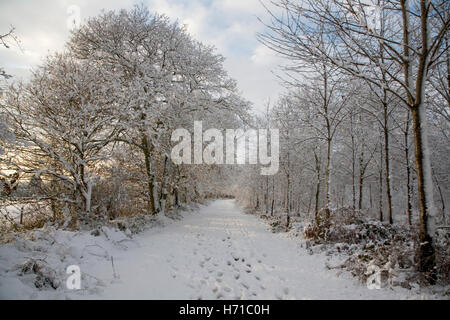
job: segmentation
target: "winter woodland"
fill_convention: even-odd
[[[268,101],[257,114],[251,102],[244,99],[236,81],[229,76],[223,65],[225,58],[212,46],[197,41],[182,24],[141,5],[125,10],[102,12],[72,31],[63,51],[49,54],[26,81],[17,81],[0,67],[1,88],[0,109],[0,298],[14,296],[5,291],[10,285],[29,297],[64,298],[65,260],[55,246],[70,248],[70,235],[78,234],[74,252],[63,255],[75,264],[89,269],[88,263],[80,261],[91,241],[101,250],[90,254],[107,259],[109,269],[120,272],[120,258],[113,257],[118,242],[144,241],[146,229],[160,228],[168,234],[153,237],[146,250],[170,250],[194,260],[189,242],[172,223],[198,224],[199,228],[217,220],[218,232],[197,233],[192,243],[203,237],[206,243],[228,244],[239,256],[259,256],[252,265],[264,262],[263,252],[275,248],[270,264],[285,263],[275,257],[286,248],[296,266],[304,263],[309,273],[346,273],[356,292],[339,291],[340,283],[330,280],[337,293],[330,298],[376,298],[366,285],[374,275],[381,276],[382,286],[396,287],[390,298],[413,296],[448,297],[450,273],[450,179],[450,126],[450,2],[443,0],[280,0],[263,2],[268,19],[259,19],[265,30],[256,35],[258,41],[281,57],[283,64],[274,72],[285,89],[277,101]],[[226,129],[279,129],[279,169],[275,175],[261,175],[261,164],[186,164],[173,162],[170,155],[176,143],[171,134],[180,127],[193,133],[195,121],[202,121],[203,129],[217,128],[225,134]],[[307,280],[308,274],[289,273],[283,277],[291,286],[283,286],[278,278],[266,275],[275,296],[262,289],[251,291],[255,278],[238,288],[230,284],[239,281],[239,271],[226,271],[227,251],[216,250],[225,268],[211,271],[224,274],[228,287],[196,288],[191,295],[176,287],[179,297],[161,291],[162,298],[309,298],[299,279]],[[0,34],[1,50],[5,50],[20,37],[13,28]],[[170,264],[170,281],[177,281],[176,257],[171,256],[161,262]],[[36,258],[33,240],[54,260],[43,262]],[[311,281],[311,298],[321,298],[320,291]],[[44,289],[57,295],[33,296],[33,292]],[[301,245],[300,258],[287,247]],[[99,285],[93,279],[82,278],[88,287]],[[15,269],[14,279],[2,273]],[[191,217],[192,210],[204,215]],[[136,265],[143,263],[136,253]],[[259,243],[252,235],[262,236]],[[128,251],[139,250],[127,245]]]

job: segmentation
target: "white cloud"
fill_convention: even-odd
[[[215,0],[213,5],[220,9],[235,12],[243,13],[252,15],[256,14],[260,14],[264,12],[264,8],[260,5],[260,0]]]
[[[278,59],[271,51],[257,42],[255,37],[256,33],[264,30],[264,26],[255,17],[267,18],[264,8],[260,5],[259,0],[214,0],[208,3],[201,0],[147,0],[146,3],[151,11],[165,14],[172,19],[188,25],[188,31],[197,39],[207,44],[213,45],[227,58],[225,66],[231,76],[237,80],[244,97],[253,102],[256,108],[263,110],[264,102],[270,97],[272,101],[276,100],[281,89],[275,77],[271,72],[276,67]],[[123,8],[129,8],[140,1],[130,0],[90,1],[86,0],[49,0],[33,1],[18,0],[11,2],[0,2],[0,11],[5,18],[0,19],[0,32],[7,29],[11,23],[16,27],[23,50],[15,49],[6,50],[0,48],[0,61],[7,70],[17,75],[23,75],[25,69],[39,64],[42,58],[50,52],[63,49],[69,35],[67,20],[71,18],[67,10],[72,5],[79,6],[82,21],[101,12],[101,9],[112,10]]]
[[[255,48],[254,53],[251,57],[251,59],[255,64],[259,65],[263,65],[275,67],[277,63],[281,62],[280,58],[276,56],[276,54],[271,50],[262,44]]]

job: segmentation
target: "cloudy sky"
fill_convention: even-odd
[[[263,110],[267,100],[275,101],[282,90],[277,79],[272,73],[282,61],[256,40],[256,33],[264,30],[264,26],[258,21],[257,16],[266,21],[268,16],[258,0],[101,0],[0,0],[0,33],[6,32],[12,24],[16,29],[16,33],[20,41],[20,47],[12,44],[10,49],[0,48],[0,65],[17,79],[27,78],[30,68],[39,64],[44,56],[54,51],[62,50],[70,32],[68,26],[78,12],[82,23],[86,18],[99,14],[102,9],[113,10],[132,7],[136,3],[145,3],[152,12],[164,13],[173,19],[187,25],[190,33],[197,39],[205,43],[214,45],[219,53],[226,57],[225,67],[231,76],[237,80],[244,97],[254,103],[255,110]]]

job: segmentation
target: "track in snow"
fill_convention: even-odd
[[[97,264],[88,270],[89,274],[101,279],[106,284],[99,292],[87,297],[96,298],[121,299],[380,299],[405,298],[392,290],[369,290],[348,275],[339,278],[335,272],[325,270],[324,255],[308,255],[305,249],[299,248],[299,242],[284,235],[271,233],[265,224],[255,216],[244,214],[241,208],[232,200],[218,200],[194,213],[186,215],[184,219],[159,230],[152,229],[137,236],[135,240],[139,243],[140,247],[125,251],[113,259],[120,280],[111,281],[111,264],[106,262]]]

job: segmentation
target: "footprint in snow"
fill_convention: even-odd
[[[247,283],[243,282],[241,282],[241,285],[248,290],[249,289],[249,285]]]
[[[221,294],[223,293],[219,293],[216,297],[218,299],[222,299],[225,297]]]
[[[188,282],[187,286],[193,289],[197,289],[196,288],[193,284],[189,283]]]

